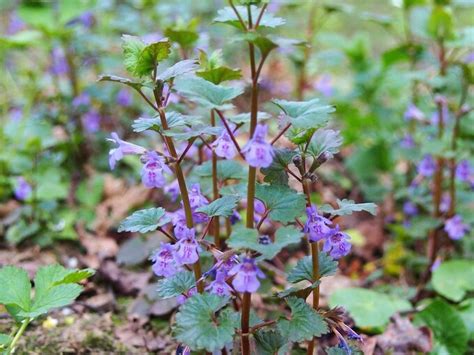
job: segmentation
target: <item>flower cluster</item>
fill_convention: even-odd
[[[339,225],[332,227],[332,222],[328,219],[318,214],[316,206],[306,207],[307,219],[303,231],[307,233],[311,242],[317,242],[324,239],[323,251],[328,252],[334,259],[338,259],[348,254],[351,250],[350,237],[345,233],[341,231]]]

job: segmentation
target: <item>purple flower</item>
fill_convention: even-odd
[[[199,183],[195,183],[193,184],[192,184],[189,190],[189,200],[191,207],[193,210],[195,209],[206,205],[209,204],[208,200],[201,193],[200,187]]]
[[[306,208],[307,218],[303,231],[309,234],[309,238],[312,242],[316,242],[325,238],[327,234],[331,231],[330,224],[331,226],[331,221],[318,214],[317,210],[315,206],[311,206]]]
[[[230,159],[234,158],[237,153],[237,151],[227,130],[224,128],[221,134],[215,141],[212,145],[217,156],[228,159]]]
[[[441,212],[445,213],[449,211],[451,200],[449,193],[444,193],[441,197],[440,206],[439,208]]]
[[[234,209],[231,216],[229,216],[230,223],[233,225],[234,224],[241,220],[241,217],[237,210]]]
[[[436,169],[436,163],[431,155],[425,155],[418,165],[418,173],[423,176],[426,177],[431,177],[434,173]]]
[[[402,140],[401,139],[400,146],[403,148],[407,149],[411,149],[415,147],[415,142],[413,138],[410,134],[406,134]]]
[[[231,293],[231,288],[226,282],[227,273],[226,272],[222,270],[217,270],[215,280],[210,283],[206,288],[206,290],[213,294],[215,294],[222,297],[229,296]]]
[[[473,63],[474,61],[474,51],[473,51],[469,53],[468,53],[463,60],[465,64]]]
[[[68,73],[69,69],[69,67],[64,53],[62,49],[58,47],[57,47],[52,50],[51,55],[52,63],[50,68],[50,72],[54,75],[64,75]]]
[[[197,288],[195,287],[190,288],[188,291],[178,296],[177,297],[176,299],[178,304],[181,305],[189,298],[196,294],[197,294]]]
[[[256,128],[254,134],[252,138],[242,150],[245,155],[245,160],[253,167],[261,167],[265,168],[270,166],[273,160],[274,150],[271,144],[265,142],[265,138],[267,133],[267,126],[258,124]]]
[[[463,223],[461,216],[457,215],[455,215],[455,216],[451,218],[446,220],[444,228],[450,238],[454,240],[458,240],[462,238],[469,230],[469,226],[468,225]]]
[[[430,268],[430,271],[433,272],[437,269],[438,269],[442,262],[441,258],[437,257],[435,261],[433,263]]]
[[[175,245],[175,257],[177,262],[182,265],[189,264],[193,264],[198,261],[199,257],[199,252],[200,248],[198,243],[195,238],[195,228],[185,228],[185,229],[181,238]]]
[[[130,106],[132,103],[132,97],[129,91],[125,89],[121,89],[118,93],[116,98],[117,104],[121,106],[126,107]]]
[[[154,151],[145,153],[145,163],[141,171],[142,183],[148,188],[160,188],[166,185],[166,179],[163,173],[172,174],[172,172],[165,162],[165,159]]]
[[[329,232],[326,238],[323,249],[324,252],[329,252],[330,256],[334,258],[334,259],[338,259],[346,255],[350,252],[351,246],[350,241],[349,243],[350,237],[346,234],[339,230],[339,226],[337,226]]]
[[[442,123],[446,123],[448,121],[449,117],[449,111],[446,100],[442,97],[441,96],[440,101],[442,105],[442,115],[444,122]],[[431,119],[431,124],[434,125],[438,125],[439,121],[439,113],[440,112],[436,111],[432,114]]]
[[[415,105],[412,103],[410,103],[407,108],[404,114],[404,117],[406,121],[415,120],[419,121],[423,121],[424,117],[424,115],[422,111]]]
[[[21,31],[26,28],[26,25],[20,17],[14,12],[12,12],[9,17],[8,26],[6,31],[7,35],[13,35]]]
[[[473,170],[468,160],[464,159],[465,160],[460,161],[457,166],[456,169],[456,177],[459,181],[464,182],[469,182],[470,180],[471,175],[473,174]]]
[[[20,121],[23,117],[23,111],[22,109],[17,107],[14,107],[9,110],[9,114],[10,120],[16,122]]]
[[[117,148],[114,148],[109,151],[109,164],[111,169],[114,169],[117,161],[120,161],[123,157],[125,155],[140,154],[144,154],[146,151],[146,149],[140,146],[121,140],[116,132],[113,132],[111,135],[112,138],[106,140],[119,144]]]
[[[419,213],[417,205],[410,201],[406,201],[403,206],[403,212],[406,216],[411,217],[415,216]]]
[[[328,74],[323,74],[316,82],[314,85],[314,89],[318,91],[326,97],[329,97],[333,95],[333,89],[331,76]]]
[[[165,193],[169,195],[172,201],[176,201],[178,198],[180,194],[179,184],[177,179],[175,179],[175,180],[165,186],[164,191]]]
[[[242,263],[236,265],[229,271],[229,275],[235,275],[232,284],[236,291],[241,292],[249,292],[251,293],[257,291],[260,285],[258,278],[264,278],[265,276],[262,271],[258,268],[254,259],[250,258],[244,257]]]
[[[174,253],[174,247],[169,243],[161,243],[160,248],[152,255],[151,260],[153,263],[152,269],[154,273],[158,276],[170,277],[177,273],[180,269],[175,260]]]
[[[90,11],[86,11],[78,17],[79,22],[85,27],[87,28],[91,28],[95,23],[95,18],[92,12]]]
[[[74,98],[72,102],[72,106],[75,108],[78,108],[82,106],[89,106],[91,101],[90,98],[89,94],[85,92],[83,92],[78,96]]]
[[[86,113],[82,116],[82,123],[85,129],[88,133],[95,133],[99,131],[100,129],[101,116],[99,112],[94,109],[92,109]]]
[[[32,188],[30,184],[22,177],[21,176],[17,178],[16,182],[16,186],[14,192],[15,195],[18,200],[25,200],[30,196],[32,192]]]

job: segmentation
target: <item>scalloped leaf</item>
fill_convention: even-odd
[[[337,199],[338,209],[331,208],[333,207],[327,204],[320,207],[319,211],[324,213],[328,213],[332,215],[336,215],[341,216],[346,215],[350,215],[354,212],[366,211],[373,215],[377,215],[376,214],[377,205],[373,203],[356,203],[352,200],[345,199],[341,200]]]
[[[292,126],[298,129],[314,129],[326,125],[329,120],[329,114],[335,111],[335,109],[332,105],[321,104],[319,99],[314,99],[307,101],[291,101],[274,99],[272,102],[281,108],[289,118]]]
[[[287,278],[288,282],[294,283],[299,282],[304,280],[312,282],[313,281],[312,264],[312,260],[310,256],[306,256],[298,261],[296,266],[290,271]],[[320,277],[330,276],[336,273],[338,265],[337,261],[332,259],[328,254],[324,252],[320,252],[318,255],[319,265],[319,269]]]
[[[243,29],[241,24],[239,21],[237,16],[231,7],[225,7],[225,8],[218,10],[218,14],[213,22],[226,24],[230,25],[239,29]],[[286,21],[282,18],[275,16],[269,12],[265,12],[263,15],[259,24],[259,27],[263,27],[274,28],[283,25]],[[241,14],[242,18],[248,27],[247,16],[247,8],[244,6],[236,6],[237,11]],[[252,18],[255,19],[259,17],[260,9],[256,6],[252,4],[250,8],[251,10]]]
[[[169,57],[171,45],[167,38],[153,43],[147,44],[140,39],[139,37],[127,35],[122,36],[123,43],[124,63],[126,70],[135,76],[142,77],[148,75],[150,75],[157,66],[159,62]]]
[[[164,208],[158,207],[160,208],[152,208],[140,210],[135,212],[120,223],[118,230],[118,232],[134,232],[145,233],[153,231],[162,226],[170,222],[172,220],[167,216]]]
[[[307,151],[310,154],[316,159],[323,153],[329,154],[329,157],[331,157],[339,152],[339,149],[343,142],[342,138],[339,131],[335,131],[330,129],[318,129],[313,135]]]
[[[222,216],[226,217],[231,216],[238,203],[239,198],[235,196],[224,196],[213,201],[207,205],[201,207],[196,210],[196,212],[206,213],[205,214],[210,217]]]
[[[301,194],[285,186],[279,185],[265,185],[257,184],[256,189],[256,197],[264,203],[266,208],[270,210],[269,216],[272,220],[287,223],[292,221],[303,214],[305,209],[305,197]]]
[[[164,278],[158,281],[158,289],[157,287],[158,296],[164,299],[178,296],[184,294],[190,290],[191,288],[195,286],[195,279],[194,274],[190,271],[181,271],[176,274],[170,277]]]

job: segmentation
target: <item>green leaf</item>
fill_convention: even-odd
[[[468,331],[470,340],[474,340],[474,298],[470,298],[462,302],[459,306],[459,313],[464,322],[465,326]]]
[[[313,278],[312,267],[312,260],[310,255],[299,260],[296,266],[289,273],[287,278],[288,282],[296,283],[304,280],[312,282]],[[318,256],[319,264],[319,271],[320,277],[330,276],[336,273],[338,265],[337,261],[332,259],[328,254],[324,252],[320,252]]]
[[[249,113],[241,113],[236,115],[227,117],[228,121],[233,122],[231,123],[239,124],[250,123],[251,118],[251,114]],[[258,121],[267,119],[271,118],[271,115],[265,112],[258,112],[257,115],[257,119]]]
[[[196,71],[199,67],[197,60],[193,59],[187,59],[178,62],[165,70],[160,74],[158,74],[157,79],[163,82],[172,80],[177,77],[192,72]]]
[[[442,263],[433,273],[432,281],[433,287],[436,292],[452,301],[457,302],[461,301],[465,296],[468,291],[474,291],[474,261],[466,260],[451,260]]]
[[[257,354],[262,355],[282,355],[287,354],[289,350],[288,347],[289,345],[286,340],[278,330],[279,329],[269,330],[263,330],[261,329],[254,333],[254,337],[256,344],[257,350]]]
[[[18,47],[20,48],[33,45],[41,41],[42,35],[40,31],[32,30],[23,30],[23,31],[7,36],[0,36],[0,44],[2,48],[13,47]]]
[[[232,233],[228,240],[228,245],[233,248],[240,249],[251,249],[261,254],[264,259],[272,259],[285,247],[289,245],[299,243],[303,235],[302,233],[295,228],[290,226],[280,227],[275,234],[275,240],[268,244],[262,244],[259,242],[260,238],[257,231],[254,229],[239,227],[234,228]]]
[[[220,67],[204,70],[200,70],[196,72],[196,75],[212,83],[217,85],[225,81],[236,80],[240,79],[242,75],[240,69],[233,69],[226,66],[220,66]]]
[[[238,37],[238,39],[244,40],[248,42],[253,43],[259,50],[263,58],[264,57],[268,56],[270,52],[274,49],[278,48],[278,43],[274,41],[268,36],[262,35],[258,33],[252,32],[248,32]]]
[[[293,190],[287,187],[279,185],[265,185],[257,184],[256,189],[256,198],[262,201],[270,212],[269,216],[272,220],[287,223],[292,221],[297,217],[301,216],[304,212],[305,206],[305,197]]]
[[[174,332],[177,340],[187,345],[193,350],[205,350],[211,352],[222,349],[225,345],[233,341],[235,330],[238,326],[238,315],[229,309],[221,310],[227,303],[228,299],[211,294],[197,294],[188,299],[180,308],[180,310],[176,315],[176,325]],[[221,311],[217,314],[220,309]]]
[[[411,306],[409,302],[392,295],[385,294],[366,289],[358,288],[347,288],[337,290],[330,296],[329,303],[331,307],[341,306],[345,308],[353,319],[358,327],[366,327],[370,328],[385,327],[393,314],[397,312],[410,310]]]
[[[219,127],[214,127],[207,125],[198,123],[198,124],[193,125],[188,129],[184,131],[177,129],[172,129],[163,131],[163,134],[167,136],[172,137],[176,140],[181,141],[185,141],[197,137],[207,135],[219,135],[223,129]]]
[[[189,271],[182,271],[170,277],[164,278],[158,281],[158,296],[164,299],[178,296],[187,292],[193,287],[195,286],[195,278],[193,273]]]
[[[342,145],[343,141],[339,134],[339,131],[336,131],[328,129],[320,129],[315,132],[311,138],[311,141],[308,147],[308,153],[312,155],[316,159],[323,153],[327,154],[331,157],[339,152],[339,147]]]
[[[113,75],[100,75],[98,79],[99,82],[107,81],[120,83],[133,88],[136,90],[140,90],[143,86],[149,86],[145,84],[140,82],[136,82],[129,79]]]
[[[24,219],[22,219],[10,227],[8,229],[6,233],[6,239],[10,244],[15,245],[19,244],[23,241],[30,237],[34,236],[40,229],[39,223],[35,221],[31,223],[27,223]]]
[[[296,296],[297,297],[305,300],[310,294],[310,293],[320,285],[320,281],[319,280],[312,283],[308,283],[307,281],[303,281],[296,284],[292,285],[284,290],[277,293],[278,298],[284,298],[292,296]]]
[[[215,200],[209,204],[201,207],[196,210],[196,212],[200,212],[205,213],[208,217],[222,216],[227,217],[232,215],[234,209],[236,208],[239,198],[234,196],[225,196]]]
[[[242,89],[234,87],[225,87],[220,85],[216,85],[200,77],[179,77],[175,83],[175,89],[182,95],[192,100],[209,108],[220,108],[227,102],[242,94]]]
[[[164,34],[172,41],[178,43],[182,47],[186,49],[188,48],[192,48],[193,46],[199,38],[199,34],[195,30],[192,24],[188,28],[174,27],[165,29]]]
[[[231,7],[225,7],[225,8],[218,10],[218,14],[214,21],[214,22],[227,24],[235,27],[239,29],[243,29],[239,21],[237,16]],[[274,28],[285,24],[285,19],[278,17],[276,17],[272,14],[266,11],[263,15],[259,24],[259,27],[263,27]],[[240,13],[242,18],[248,27],[247,16],[247,8],[244,6],[236,6],[237,11]],[[261,10],[257,6],[251,5],[251,14],[253,19],[257,19]]]
[[[288,174],[286,169],[291,162],[293,158],[297,153],[296,151],[286,148],[278,148],[274,150],[275,154],[271,165],[267,168],[262,168],[261,171],[265,176],[264,181],[271,184],[282,185],[288,185]]]
[[[328,332],[328,327],[322,317],[316,312],[302,299],[294,297],[289,297],[287,302],[291,309],[291,320],[282,319],[278,321],[277,326],[281,334],[284,334],[291,342],[300,342],[305,340],[309,340],[316,336],[320,336]]]
[[[166,120],[169,128],[171,129],[179,127],[189,126],[192,124],[197,124],[202,123],[199,116],[184,115],[180,113],[174,111],[166,112]],[[159,132],[163,132],[163,128],[159,116],[154,118],[140,118],[136,119],[132,125],[134,132],[141,132],[147,130],[153,130]]]
[[[219,160],[217,163],[217,176],[219,181],[224,181],[232,179],[246,179],[247,175],[246,171],[242,167],[242,165],[237,162],[233,160]],[[198,166],[193,170],[198,176],[205,177],[212,177],[212,161],[208,161]]]
[[[141,210],[135,212],[119,224],[118,232],[134,232],[145,233],[153,231],[162,226],[170,222],[170,218],[166,214],[165,208],[153,208]]]
[[[0,285],[4,285],[0,289],[0,304],[7,306],[11,306],[18,307],[26,311],[30,309],[31,303],[31,284],[27,272],[20,268],[12,266],[5,266],[0,269]]]
[[[346,215],[350,215],[354,212],[364,211],[368,212],[373,215],[376,215],[376,211],[377,205],[373,203],[356,203],[352,200],[345,199],[341,200],[337,199],[338,209],[331,208],[333,207],[329,205],[324,205],[319,208],[320,212],[328,213],[334,216],[335,215],[341,216]]]
[[[461,355],[466,353],[468,338],[468,332],[460,316],[454,308],[441,300],[434,300],[429,306],[419,313],[415,315],[414,323],[417,325],[426,325],[433,331],[435,340],[434,344],[434,348],[431,354],[446,354]]]
[[[145,43],[138,37],[127,35],[122,36],[123,41],[124,63],[126,69],[133,75],[140,77],[150,75],[155,69],[159,62],[167,58],[170,53],[170,43],[167,39],[149,44]]]
[[[289,118],[293,126],[298,129],[308,129],[317,128],[325,125],[329,119],[329,114],[335,111],[334,107],[329,105],[321,104],[319,99],[314,99],[307,101],[289,101],[276,99],[272,101],[275,104],[280,107]]]
[[[428,19],[427,28],[429,34],[433,37],[439,40],[443,39],[445,40],[454,38],[454,21],[453,14],[451,8],[444,6],[434,6]]]

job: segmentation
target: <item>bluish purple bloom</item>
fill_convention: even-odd
[[[138,154],[138,155],[146,153],[146,149],[142,147],[135,144],[124,141],[120,139],[117,133],[113,132],[111,135],[112,138],[106,140],[116,143],[119,146],[116,148],[114,148],[109,151],[109,164],[111,169],[114,169],[117,161],[120,161],[125,155],[129,155]]]
[[[274,153],[274,149],[271,144],[267,143],[265,139],[267,132],[267,126],[259,124],[256,128],[254,134],[252,138],[242,150],[242,153],[244,153],[246,161],[253,167],[260,167],[265,168],[270,166],[273,160]]]
[[[417,215],[419,211],[417,205],[410,201],[406,201],[403,206],[403,211],[406,216],[411,217],[415,216]]]
[[[148,188],[163,188],[166,184],[166,179],[164,173],[170,174],[171,176],[172,172],[171,169],[166,165],[165,160],[162,156],[158,155],[156,151],[151,151],[144,154],[145,162],[141,171],[142,183]]]
[[[404,114],[404,116],[405,120],[409,121],[412,120],[423,121],[424,119],[424,115],[422,111],[415,105],[412,103],[410,103],[407,108]]]
[[[444,97],[440,96],[439,95],[438,100],[442,106],[442,111],[443,123],[446,124],[450,117],[449,111],[446,99]],[[432,125],[438,125],[439,123],[439,114],[438,110],[433,113],[431,117],[431,121]]]
[[[330,225],[332,224],[330,220],[318,214],[317,210],[315,206],[311,206],[306,208],[307,218],[303,231],[309,235],[309,239],[313,242],[316,242],[325,238],[331,230]]]
[[[52,64],[51,62],[50,72],[54,75],[58,76],[67,74],[69,70],[69,67],[64,53],[62,49],[58,47],[57,47],[52,50],[51,55]]]
[[[200,248],[198,243],[195,238],[195,228],[186,228],[181,238],[175,245],[175,258],[177,262],[181,265],[189,264],[193,264],[198,261]]]
[[[157,276],[161,276],[168,277],[172,276],[178,272],[180,268],[177,264],[175,260],[174,253],[174,247],[169,243],[161,243],[160,248],[152,255],[151,260],[153,263],[152,270]]]
[[[457,166],[456,169],[456,177],[459,181],[464,182],[469,182],[471,177],[473,174],[473,170],[468,160],[464,159],[465,160],[460,161]]]
[[[338,259],[346,255],[350,252],[351,248],[351,243],[349,242],[350,238],[346,233],[340,231],[339,226],[337,226],[331,230],[326,237],[323,249],[324,252],[328,252],[330,256],[334,258],[334,259]]]
[[[413,138],[410,134],[406,134],[401,141],[400,144],[401,147],[407,149],[411,149],[415,147],[416,146],[415,142]]]
[[[176,201],[178,198],[180,194],[179,184],[177,178],[170,183],[165,186],[164,191],[165,193],[169,195],[172,201]]]
[[[232,213],[232,214],[229,218],[230,222],[232,225],[236,223],[241,220],[241,217],[237,210],[233,210]]]
[[[331,76],[328,74],[323,74],[316,82],[314,85],[315,89],[326,97],[329,97],[333,95],[333,89]]]
[[[190,288],[188,291],[178,296],[177,297],[176,299],[178,304],[181,305],[189,298],[196,294],[197,294],[197,288],[195,287]]]
[[[86,113],[82,116],[82,123],[85,129],[88,133],[95,133],[99,131],[100,130],[101,116],[99,112],[94,109],[92,109]]]
[[[418,173],[423,176],[426,177],[430,177],[435,173],[436,169],[436,163],[432,156],[430,155],[425,155],[418,165]]]
[[[14,107],[9,110],[9,114],[10,120],[16,122],[20,121],[23,117],[23,111],[22,109],[17,107]]]
[[[455,216],[447,220],[446,220],[445,224],[444,229],[450,238],[454,240],[458,240],[462,238],[469,231],[469,227],[468,225],[463,223],[461,216],[457,215],[455,215]]]
[[[86,11],[78,17],[79,22],[85,27],[87,28],[91,28],[95,23],[95,19],[94,14],[90,11]]]
[[[14,12],[12,12],[9,17],[8,26],[6,31],[7,35],[13,35],[21,31],[26,28],[26,25],[22,19]]]
[[[465,62],[463,63],[469,64],[474,62],[474,51],[473,51],[469,53],[465,56],[465,57],[463,61]]]
[[[262,271],[258,267],[254,259],[252,258],[244,257],[241,264],[236,265],[229,271],[229,275],[235,275],[232,284],[236,291],[241,292],[248,292],[252,293],[257,291],[260,285],[258,278],[264,278],[265,276]]]
[[[217,270],[215,280],[210,283],[206,288],[206,290],[213,294],[215,294],[222,297],[228,296],[231,294],[231,290],[230,286],[226,283],[227,274],[226,272],[222,270]]]
[[[433,263],[430,268],[430,271],[433,272],[437,269],[438,269],[442,262],[441,258],[437,257],[435,261]]]
[[[88,93],[84,92],[82,92],[79,96],[75,97],[72,102],[72,106],[75,108],[79,108],[83,106],[89,106],[91,102],[90,96]]]
[[[439,208],[441,212],[445,213],[449,211],[451,200],[449,193],[444,193],[441,197],[440,203],[440,207]]]
[[[25,200],[30,196],[32,192],[32,188],[30,184],[22,177],[21,176],[17,178],[16,182],[16,186],[14,191],[15,197],[19,200]]]
[[[215,141],[212,145],[217,156],[228,159],[230,159],[234,158],[237,153],[237,151],[227,130],[224,128],[221,134]]]
[[[205,196],[201,194],[201,191],[199,183],[195,183],[193,184],[192,184],[189,190],[189,200],[191,207],[193,210],[206,205],[209,204],[209,203]]]
[[[132,103],[132,96],[129,91],[125,89],[121,89],[118,93],[116,98],[117,104],[121,106],[126,107],[130,106]]]

